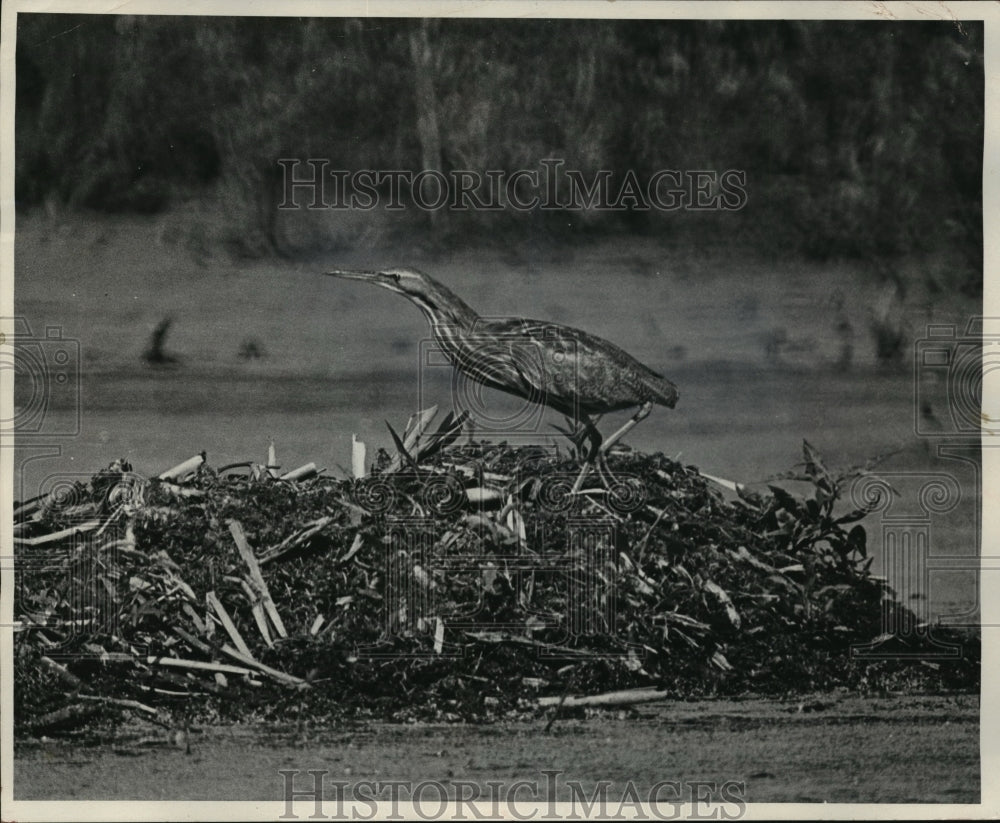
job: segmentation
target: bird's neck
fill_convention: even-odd
[[[415,301],[427,319],[435,333],[443,326],[457,327],[465,331],[471,331],[479,320],[479,316],[472,308],[446,287],[439,283],[434,282],[432,289],[425,300],[417,299]]]

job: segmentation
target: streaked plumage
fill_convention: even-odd
[[[673,408],[679,397],[676,386],[614,344],[583,331],[557,323],[519,318],[482,318],[447,287],[427,275],[411,269],[393,269],[382,271],[334,270],[327,275],[366,281],[403,295],[420,308],[429,321],[434,338],[454,365],[462,372],[477,382],[548,406],[584,424],[593,443],[592,458],[602,443],[590,416],[640,406],[636,415],[604,444],[605,450],[648,414],[654,403]]]

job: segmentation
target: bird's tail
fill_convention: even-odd
[[[669,408],[674,408],[679,398],[679,392],[677,386],[667,379],[658,375],[646,377],[644,381],[651,392],[653,393],[655,402]]]

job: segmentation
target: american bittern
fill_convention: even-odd
[[[335,270],[325,273],[331,276],[364,281],[403,295],[420,308],[430,323],[434,339],[457,369],[475,381],[537,403],[542,403],[583,424],[580,440],[588,438],[592,446],[573,490],[577,492],[590,466],[651,412],[654,403],[674,408],[679,396],[677,386],[610,342],[580,330],[555,323],[518,318],[482,318],[452,291],[426,274],[411,269],[399,268],[382,271]],[[591,416],[637,407],[634,416],[608,438],[603,440]]]

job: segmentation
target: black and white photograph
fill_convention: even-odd
[[[996,247],[998,5],[986,3],[459,2],[442,8],[394,2],[122,3],[8,1],[2,13],[0,128],[0,796],[3,820],[376,819],[696,819],[995,818],[992,627],[1000,625],[996,446],[1000,409],[990,378],[1000,358],[1000,307],[991,307]]]

